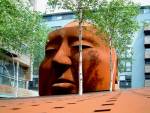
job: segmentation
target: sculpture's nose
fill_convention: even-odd
[[[68,46],[67,41],[64,41],[59,48],[57,52],[53,58],[53,61],[58,63],[61,64],[71,65],[72,63],[70,57],[71,52],[70,49],[69,44]]]

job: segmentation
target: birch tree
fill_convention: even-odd
[[[85,21],[84,14],[85,12],[93,7],[95,7],[93,6],[99,2],[96,0],[49,0],[48,4],[52,7],[50,8],[59,8],[73,11],[76,15],[77,18],[75,19],[77,19],[79,23],[78,28],[79,26],[79,44],[80,42],[79,47],[79,73],[78,71],[79,75],[79,92],[78,90],[79,95],[82,95],[83,93],[83,80],[82,65],[82,26],[84,19]]]
[[[85,15],[86,18],[93,22],[93,23],[97,28],[99,32],[104,32],[107,36],[105,40],[108,44],[110,49],[110,91],[112,91],[113,79],[113,75],[112,52],[112,48],[115,48],[117,51],[118,56],[120,56],[123,51],[125,51],[131,43],[135,32],[138,28],[138,24],[136,20],[136,17],[139,13],[139,6],[129,0],[112,0],[109,2],[106,0],[102,0],[104,1],[102,5],[97,4],[97,7],[93,7],[94,11],[90,10]]]

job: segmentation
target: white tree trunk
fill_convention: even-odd
[[[112,58],[112,41],[111,37],[109,37],[109,41],[110,41],[109,45],[110,51],[110,60],[109,58],[110,62],[110,92],[112,92],[113,86],[113,74],[112,69],[113,71]]]
[[[34,58],[33,53],[30,57],[30,81],[33,81],[33,70],[34,62]]]
[[[15,66],[14,57],[12,55],[13,65],[13,69],[14,73],[13,71],[14,80],[13,84],[12,84],[14,88],[15,86],[15,79],[16,71]]]
[[[83,71],[82,66],[82,8],[80,2],[80,0],[78,3],[79,7],[79,11],[80,15],[79,20],[79,44],[80,42],[79,49],[79,95],[83,95],[83,74],[82,69]]]
[[[18,97],[18,93],[19,83],[19,61],[17,61],[16,74],[16,92],[15,96]]]

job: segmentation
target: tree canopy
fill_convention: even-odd
[[[101,4],[94,8],[94,12],[90,10],[86,13],[85,14],[86,18],[91,21],[99,30],[101,32],[103,32],[107,34],[106,40],[108,41],[110,40],[109,37],[111,37],[112,45],[112,47],[116,48],[118,52],[119,56],[131,43],[133,38],[133,36],[135,32],[138,28],[138,24],[136,20],[136,17],[139,13],[139,6],[129,0],[111,0],[109,3],[107,0],[103,0],[102,4]]]
[[[44,55],[44,48],[47,37],[48,31],[50,30],[44,23],[42,19],[42,14],[41,14],[38,12],[32,11],[29,3],[22,2],[21,0],[0,0],[0,49],[4,49],[11,52],[12,50],[16,52],[18,54],[29,54],[32,59],[34,74],[38,74],[38,68],[42,59],[43,59]]]
[[[18,52],[19,53],[32,53],[32,54],[37,51],[39,47],[45,45],[43,44],[45,40],[44,38],[46,37],[48,29],[47,28],[45,25],[41,24],[42,20],[42,16],[37,12],[31,11],[29,8],[29,6],[25,6],[21,1],[15,0],[0,0],[0,47],[9,50],[13,50]]]

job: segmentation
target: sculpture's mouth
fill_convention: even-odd
[[[63,79],[58,79],[52,86],[52,94],[56,94],[54,95],[58,94],[57,95],[61,94],[59,95],[64,94],[72,94],[77,93],[76,89],[76,85],[74,84],[75,83],[69,80]]]

